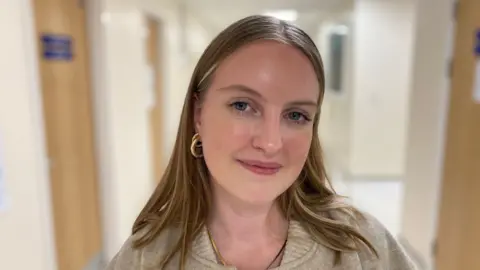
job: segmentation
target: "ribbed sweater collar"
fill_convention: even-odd
[[[299,222],[295,221],[291,221],[289,225],[287,240],[287,242],[283,256],[281,266],[275,269],[281,270],[285,268],[292,269],[293,264],[297,265],[310,258],[318,245],[311,237],[309,233],[303,228]],[[192,254],[194,258],[206,266],[218,269],[236,269],[233,267],[223,267],[218,265],[215,253],[208,236],[207,228],[204,227],[192,244]]]

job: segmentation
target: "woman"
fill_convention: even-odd
[[[134,223],[132,235],[109,265],[109,270],[152,269],[327,269],[414,269],[412,265],[391,236],[378,222],[343,203],[330,187],[327,180],[317,132],[325,82],[321,58],[313,41],[302,30],[284,21],[264,16],[250,16],[231,25],[216,37],[203,54],[194,72],[185,101],[174,151],[164,175],[154,193]]]

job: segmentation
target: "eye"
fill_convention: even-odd
[[[255,107],[255,103],[252,101],[248,101],[236,100],[238,101],[233,101],[229,103],[228,104],[228,108],[235,114],[243,117],[256,116],[257,116],[259,112],[257,111]]]
[[[302,120],[304,116],[301,113],[297,112],[290,112],[288,115],[291,120],[297,121]]]
[[[241,112],[248,110],[250,106],[249,105],[248,103],[239,101],[240,102],[235,102],[231,104],[232,108],[236,109],[234,110],[243,111]]]
[[[292,121],[297,124],[303,124],[307,123],[311,121],[312,120],[303,113],[297,111],[288,112],[286,116],[288,120]]]

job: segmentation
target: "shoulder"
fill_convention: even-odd
[[[368,255],[363,248],[359,253],[360,259],[366,261],[365,263],[376,261],[382,265],[382,269],[401,270],[412,270],[417,269],[413,262],[406,253],[402,247],[395,238],[378,219],[367,213],[362,213],[354,219],[355,226],[357,226],[360,232],[375,248],[379,257],[375,260],[372,259],[372,254]]]
[[[146,227],[130,236],[124,243],[118,252],[110,262],[105,270],[122,270],[139,269],[141,265],[142,269],[153,269],[157,267],[160,262],[159,260],[168,252],[174,243],[178,236],[178,230],[172,229],[165,230],[157,236],[148,244],[143,247],[139,248],[134,247],[134,242],[149,233],[150,227]]]

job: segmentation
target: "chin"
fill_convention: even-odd
[[[247,172],[241,170],[239,171],[232,169],[229,174],[219,179],[229,179],[226,181],[215,181],[217,186],[221,189],[217,190],[221,192],[226,196],[245,204],[254,205],[258,205],[258,206],[270,204],[278,198],[283,193],[287,190],[290,184],[285,182],[285,175],[265,176],[253,175]],[[234,175],[237,177],[230,177]]]
[[[258,191],[247,191],[239,192],[239,190],[235,191],[234,191],[233,195],[243,202],[253,205],[264,205],[269,204],[276,200],[281,193],[280,194],[270,191],[265,191],[265,188],[264,190]]]

